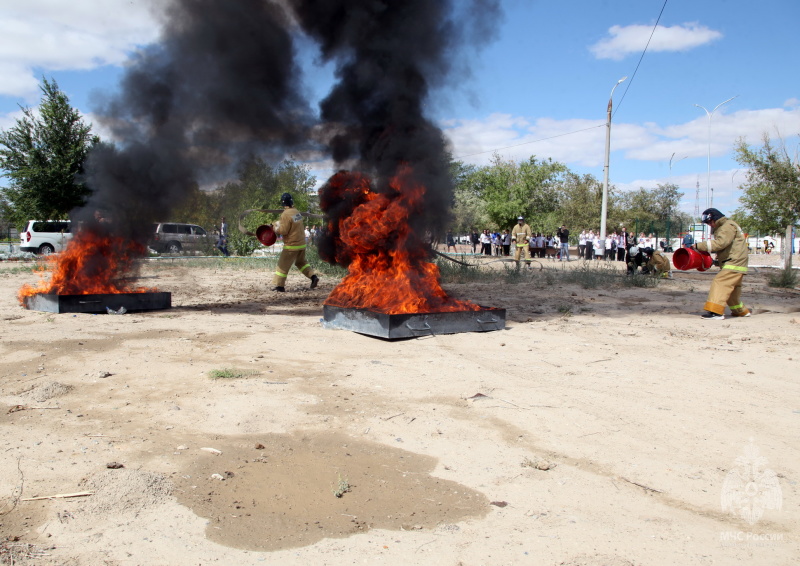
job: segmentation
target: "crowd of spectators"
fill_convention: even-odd
[[[477,253],[488,256],[509,256],[511,247],[511,235],[508,230],[498,231],[492,231],[485,229],[480,233],[474,230],[470,235],[470,245],[473,253]]]
[[[648,237],[643,231],[638,237],[622,228],[608,234],[604,240],[600,239],[599,231],[583,230],[577,237],[578,258],[589,260],[600,260],[598,259],[625,261],[625,250],[634,244],[644,248],[657,248],[656,239],[651,233]],[[508,230],[495,230],[485,229],[480,232],[473,230],[469,237],[468,245],[472,253],[488,256],[509,256],[512,237]],[[563,251],[565,247],[569,250],[569,231],[563,226],[554,233],[537,232],[532,235],[528,243],[532,257],[557,257],[564,254],[566,260],[569,253]],[[446,251],[458,251],[456,239],[451,232],[447,232],[446,241]]]

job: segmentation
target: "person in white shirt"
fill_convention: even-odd
[[[482,246],[482,254],[484,255],[491,256],[491,237],[489,234],[489,230],[485,229],[480,236],[480,242]]]
[[[586,245],[584,259],[588,260],[592,260],[594,256],[594,241],[595,237],[594,233],[591,229],[586,237]]]
[[[594,239],[594,258],[600,260],[598,259],[603,259],[604,255],[605,241],[601,239],[599,234],[597,234]]]
[[[584,258],[585,251],[586,245],[586,239],[587,235],[585,229],[579,234],[578,245],[578,258]]]

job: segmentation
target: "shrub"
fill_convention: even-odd
[[[795,288],[798,284],[798,278],[796,270],[791,269],[782,269],[774,273],[769,274],[767,277],[768,284],[770,287],[783,288]]]
[[[228,238],[228,249],[231,254],[242,256],[249,256],[261,245],[254,236],[249,236],[236,231],[230,231]]]

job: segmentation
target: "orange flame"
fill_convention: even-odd
[[[145,246],[121,237],[109,235],[100,230],[82,229],[75,234],[63,252],[48,259],[48,265],[51,276],[48,282],[44,278],[35,286],[25,284],[18,293],[18,298],[23,305],[25,298],[37,294],[79,295],[94,294],[109,294],[153,291],[153,289],[132,286],[126,277],[135,271],[135,260],[144,256],[146,251]]]
[[[389,314],[443,312],[481,310],[479,305],[450,298],[440,285],[438,267],[428,261],[429,248],[417,234],[413,234],[408,219],[422,206],[426,187],[413,181],[410,168],[406,166],[390,181],[391,194],[373,192],[368,178],[356,173],[338,172],[329,182],[329,188],[337,199],[353,201],[356,205],[352,213],[342,218],[337,226],[328,225],[329,233],[338,234],[336,245],[336,260],[349,259],[348,274],[326,299],[325,304],[343,308],[364,308]]]

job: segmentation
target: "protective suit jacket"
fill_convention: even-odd
[[[654,250],[648,264],[648,268],[657,271],[661,273],[666,273],[670,271],[670,263],[666,256],[664,256],[659,250]]]
[[[716,221],[716,227],[713,231],[713,239],[695,244],[698,250],[717,254],[717,259],[722,269],[731,269],[737,271],[746,272],[748,264],[748,252],[747,243],[742,230],[737,223],[726,217],[723,217]]]
[[[301,249],[305,248],[306,242],[303,216],[295,207],[285,208],[281,215],[276,230],[277,234],[283,236],[284,245],[285,249]]]
[[[527,245],[528,241],[532,235],[531,229],[526,223],[520,226],[519,224],[514,225],[510,231],[512,240],[516,242],[516,247],[521,247]]]

